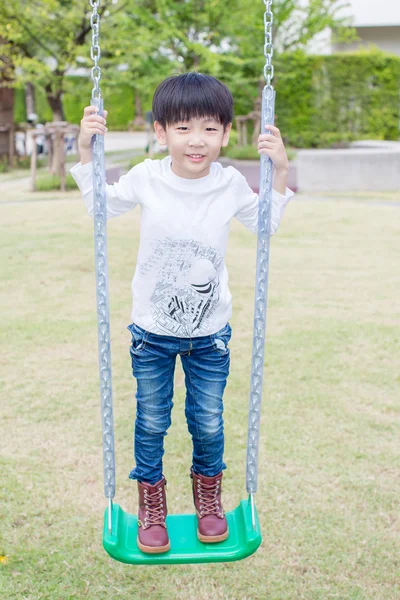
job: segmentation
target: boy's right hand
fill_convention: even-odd
[[[93,135],[99,134],[104,135],[108,130],[106,126],[106,119],[108,111],[104,110],[104,118],[97,114],[98,108],[94,106],[89,106],[84,108],[84,115],[81,121],[81,126],[79,138],[79,150],[91,150],[91,142]]]

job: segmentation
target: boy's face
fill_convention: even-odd
[[[167,146],[172,159],[172,169],[175,174],[183,178],[193,179],[203,177],[209,174],[211,164],[219,155],[221,147],[227,146],[232,125],[230,123],[224,130],[224,126],[213,118],[195,119],[167,125],[166,130],[156,121],[154,125],[159,143]]]

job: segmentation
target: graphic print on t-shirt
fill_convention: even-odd
[[[152,255],[141,267],[141,274],[150,276],[157,281],[150,300],[156,333],[184,337],[191,337],[205,335],[211,318],[218,304],[219,298],[219,271],[223,258],[219,251],[214,248],[205,246],[194,240],[177,240],[170,238],[165,238],[161,240],[155,240],[152,244]]]

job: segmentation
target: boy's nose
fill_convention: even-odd
[[[202,138],[194,138],[188,142],[190,147],[196,146],[194,147],[204,147],[204,145],[205,145],[203,140],[200,139]]]

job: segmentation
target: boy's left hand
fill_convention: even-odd
[[[258,139],[258,150],[259,154],[264,154],[270,157],[275,167],[276,171],[288,171],[289,167],[289,164],[285,148],[280,131],[275,125],[267,125],[264,127],[272,133],[261,134]]]

